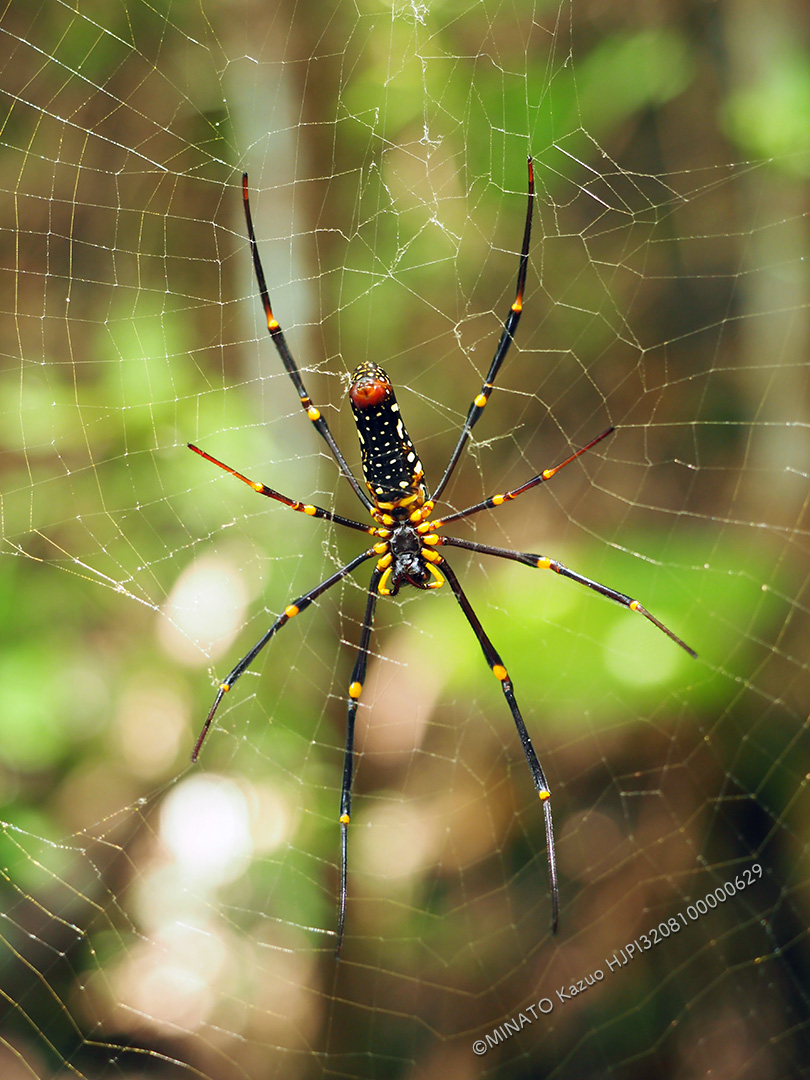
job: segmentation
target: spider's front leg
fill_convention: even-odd
[[[667,626],[632,597],[572,570],[557,560],[536,553],[520,552],[453,537],[436,537],[434,542],[518,562],[533,568],[552,571],[564,577],[583,585],[602,596],[644,617],[693,658],[697,658],[697,652],[688,645]]]
[[[456,598],[478,641],[487,663],[500,684],[515,723],[536,791],[543,805],[552,905],[551,934],[557,933],[559,913],[559,890],[549,785],[530,738],[516,700],[512,683],[501,658],[485,631],[453,571],[445,559],[440,557],[438,561],[442,572]]]
[[[235,666],[224,681],[220,684],[216,697],[196,742],[191,757],[192,762],[196,762],[203,744],[223,697],[247,669],[259,653],[288,621],[305,609],[322,594],[375,554],[374,547],[356,557],[318,585],[289,604],[264,635]]]
[[[348,826],[350,822],[352,785],[354,760],[354,737],[356,716],[366,674],[370,639],[380,580],[384,571],[377,565],[372,573],[358,652],[348,690],[348,701],[343,775],[340,805],[341,847],[341,864],[336,957],[340,958],[345,926],[347,891],[347,870]]]

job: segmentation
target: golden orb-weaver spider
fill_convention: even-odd
[[[356,479],[337,445],[324,417],[311,401],[271,305],[253,227],[246,173],[242,178],[244,210],[253,261],[268,330],[307,415],[331,451],[339,467],[375,524],[367,525],[325,509],[288,498],[264,484],[250,479],[191,443],[188,448],[262,494],[294,510],[370,535],[375,543],[290,604],[222,682],[193,750],[192,761],[196,761],[222,698],[282,626],[363,563],[375,558],[357,655],[349,685],[344,766],[340,801],[341,865],[336,954],[339,958],[345,929],[347,889],[347,835],[350,822],[355,720],[366,672],[375,607],[379,596],[395,596],[404,585],[430,590],[448,584],[469,623],[492,672],[499,681],[516,726],[537,794],[543,806],[551,891],[551,932],[556,933],[559,911],[559,893],[549,786],[520,712],[507,669],[480,622],[450,565],[438,549],[449,546],[519,562],[531,567],[550,570],[579,583],[645,617],[693,657],[697,654],[635,599],[572,571],[556,560],[541,555],[504,549],[444,535],[441,531],[450,523],[513,500],[543,483],[613,432],[612,426],[556,466],[543,471],[520,486],[444,516],[433,517],[433,511],[454,470],[472,430],[484,411],[497,375],[510,346],[521,315],[528,262],[534,194],[533,164],[528,158],[528,200],[515,295],[488,372],[478,395],[473,399],[455,447],[437,487],[430,495],[416,450],[404,426],[390,380],[381,367],[371,361],[359,365],[352,375],[349,394],[360,443],[366,491]]]

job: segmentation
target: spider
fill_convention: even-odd
[[[191,443],[188,448],[260,493],[296,511],[372,536],[375,542],[305,594],[292,601],[222,682],[192,752],[195,763],[223,697],[284,625],[312,604],[316,599],[364,563],[374,559],[357,654],[349,685],[343,774],[340,799],[341,863],[337,921],[336,957],[340,957],[346,921],[347,883],[347,842],[351,811],[355,721],[367,668],[371,632],[378,597],[395,596],[405,585],[428,591],[448,585],[470,625],[493,675],[498,680],[515,724],[536,791],[543,808],[551,897],[551,934],[557,933],[559,914],[559,891],[549,785],[522,717],[507,669],[472,607],[458,579],[440,548],[453,547],[556,572],[643,616],[694,658],[696,653],[635,599],[567,568],[557,560],[538,554],[513,551],[442,534],[443,527],[517,498],[546,481],[613,433],[612,426],[560,463],[539,473],[515,489],[494,495],[460,511],[433,518],[434,508],[450,479],[472,431],[484,411],[521,316],[528,263],[534,195],[533,163],[529,156],[527,206],[515,295],[482,389],[472,401],[453,452],[432,495],[425,483],[423,468],[403,422],[390,378],[376,362],[361,362],[352,375],[348,394],[359,438],[365,490],[351,471],[319,409],[313,404],[271,306],[252,221],[247,174],[242,177],[243,205],[254,268],[269,333],[309,420],[327,444],[340,469],[375,524],[368,525],[320,507],[294,500],[258,481],[254,481]]]

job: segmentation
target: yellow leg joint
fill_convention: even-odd
[[[350,816],[347,814],[342,814],[339,819],[340,824],[344,825],[348,825],[350,822]]]
[[[316,421],[320,419],[321,415],[320,411],[314,406],[309,406],[307,409],[307,415],[312,422]]]
[[[480,408],[484,408],[487,403],[487,397],[485,394],[481,393],[474,399],[474,403],[476,407]]]
[[[349,696],[354,699],[358,699],[362,692],[362,683],[355,681],[350,684],[349,689]]]
[[[508,678],[506,669],[503,665],[499,664],[495,664],[492,668],[493,673],[499,681],[504,681]]]
[[[546,801],[551,797],[551,793],[547,788],[538,792],[538,795],[541,801]]]
[[[292,618],[298,614],[300,609],[294,604],[289,606],[285,609],[284,613],[288,618]]]
[[[228,692],[230,689],[230,684],[224,682],[220,684],[219,688],[221,692]]]
[[[542,569],[550,569],[552,560],[547,557],[541,557],[537,559],[536,567]]]
[[[629,608],[634,611],[638,610],[640,606],[638,602],[639,601],[634,600],[629,604]]]
[[[383,574],[378,585],[378,594],[384,596],[390,595],[390,591],[387,586],[388,581],[393,571],[389,565]],[[378,562],[378,569],[380,565]],[[380,560],[381,563],[384,560]]]
[[[434,581],[429,584],[427,588],[438,588],[444,585],[445,581],[444,577],[438,572],[430,561],[427,561],[427,567],[429,571],[433,576]],[[430,552],[426,554],[436,554]]]

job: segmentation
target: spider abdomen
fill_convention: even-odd
[[[427,491],[423,482],[424,472],[415,448],[405,428],[390,379],[382,368],[370,361],[357,367],[353,374],[349,395],[361,448],[362,466],[366,484],[377,509],[384,510],[396,517],[405,516],[424,504],[427,499]]]

